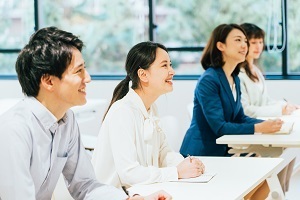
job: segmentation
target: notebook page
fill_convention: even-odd
[[[205,173],[199,176],[194,178],[180,179],[175,182],[183,182],[198,183],[205,183],[210,181],[216,174],[216,173],[209,172],[205,172]]]

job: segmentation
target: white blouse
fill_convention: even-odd
[[[122,186],[129,187],[135,184],[147,184],[157,182],[172,181],[178,179],[178,173],[176,167],[184,158],[178,153],[172,151],[167,142],[165,135],[159,125],[159,118],[157,117],[156,106],[152,105],[148,113],[142,100],[134,90],[130,89],[127,95],[120,100],[114,103],[107,114],[100,131],[96,147],[92,158],[92,162],[98,179],[102,182],[119,188]]]
[[[255,65],[255,71],[258,77],[259,81],[254,83],[247,75],[244,68],[242,68],[239,74],[240,81],[241,87],[241,101],[245,114],[251,117],[274,117],[282,115],[282,108],[286,103],[282,101],[277,101],[269,97],[266,86],[264,77],[259,69]]]

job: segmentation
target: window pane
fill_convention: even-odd
[[[169,53],[172,64],[176,74],[179,75],[197,75],[203,73],[204,70],[203,69],[200,63],[200,58],[202,54],[202,52],[180,52],[170,51]]]
[[[288,67],[288,71],[292,74],[299,74],[300,72],[300,50],[299,52],[300,46],[300,37],[299,39],[300,28],[299,23],[300,25],[300,18],[299,11],[300,1],[296,0],[291,0],[289,1],[288,2],[288,36],[289,44],[288,42],[289,47],[288,56],[289,63]]]
[[[274,1],[274,6],[270,5],[271,1],[261,0],[256,0],[254,4],[252,0],[242,0],[233,4],[231,0],[188,0],[184,1],[180,0],[157,0],[155,20],[158,27],[156,31],[157,35],[156,36],[157,41],[162,43],[168,47],[174,47],[205,46],[213,29],[220,24],[225,23],[235,23],[240,24],[246,22],[255,24],[264,29],[267,34],[266,41],[268,40],[270,44],[274,44],[275,41],[278,46],[282,44],[281,10],[280,1]],[[265,55],[263,68],[267,72],[281,73],[281,69],[282,63],[277,60],[282,60],[273,55]],[[183,75],[189,72],[186,72],[182,71]],[[281,53],[276,55],[281,57]],[[272,58],[277,58],[274,60],[270,59]],[[276,40],[273,39],[275,35]],[[188,71],[188,67],[185,69]]]
[[[268,51],[264,51],[262,54],[260,60],[259,58],[258,66],[261,70],[262,68],[263,73],[266,74],[281,75],[282,69],[282,58],[281,53],[272,53],[274,52],[269,53]]]
[[[86,47],[83,52],[87,67],[91,74],[125,74],[124,65],[127,53],[132,46],[141,41],[148,40],[148,0],[133,0],[129,1],[119,0],[87,0],[71,0],[67,1],[63,0],[44,0],[42,6],[43,10],[39,13],[43,14],[41,19],[42,27],[49,26],[55,26],[71,32],[79,36],[84,42]]]
[[[19,53],[0,53],[0,58],[1,62],[0,63],[0,74],[3,75],[14,75],[16,74],[15,69],[15,64],[18,54]]]
[[[0,0],[0,28],[1,32],[0,37],[0,49],[19,49],[23,48],[26,43],[27,43],[30,36],[34,31],[35,24],[34,23],[34,0]]]

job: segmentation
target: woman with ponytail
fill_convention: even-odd
[[[172,66],[167,50],[164,46],[158,43],[148,42],[143,42],[134,46],[128,53],[125,67],[127,73],[126,78],[119,83],[114,90],[112,99],[108,109],[104,117],[103,122],[98,138],[97,146],[93,155],[92,162],[98,179],[107,184],[113,185],[119,188],[124,187],[129,187],[135,184],[147,184],[156,182],[175,181],[181,178],[197,177],[204,172],[204,166],[200,160],[191,157],[184,159],[179,153],[173,152],[167,143],[165,135],[159,125],[159,118],[157,114],[157,109],[154,103],[160,95],[173,91],[173,84],[172,79],[175,73]]]

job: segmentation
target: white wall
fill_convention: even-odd
[[[194,88],[196,84],[197,80],[188,81],[178,80],[174,82],[174,88],[173,92],[167,94],[162,96],[158,99],[157,103],[159,107],[161,116],[172,115],[176,117],[179,123],[179,134],[180,132],[179,140],[184,134],[189,125],[189,119],[187,109],[188,104],[193,101],[193,96]],[[271,96],[277,99],[285,98],[292,102],[300,104],[300,97],[299,93],[300,85],[300,80],[268,80],[267,83],[268,89]],[[93,80],[87,87],[87,98],[104,98],[110,100],[112,96],[112,93],[115,87],[119,82],[114,80],[113,81],[103,80]],[[23,97],[19,84],[17,80],[0,80],[0,99],[5,98],[19,98]]]

